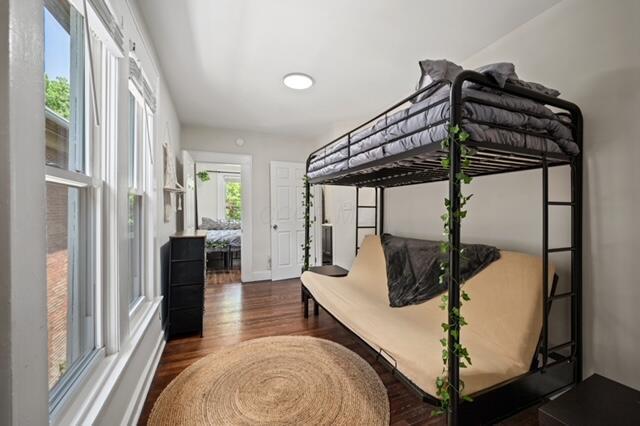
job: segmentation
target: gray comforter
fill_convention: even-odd
[[[389,303],[391,307],[401,307],[424,302],[446,291],[448,284],[439,282],[440,270],[440,261],[445,260],[448,255],[440,253],[440,242],[398,237],[388,234],[383,234],[381,238],[386,264],[389,295]],[[497,248],[490,246],[473,244],[475,245],[463,245],[464,254],[461,258],[461,277],[463,281],[472,277],[500,257],[500,253]]]
[[[406,108],[382,118],[369,127],[351,134],[351,158],[348,159],[348,138],[344,137],[317,154],[309,165],[309,177],[323,176],[373,161],[383,157],[403,152],[428,144],[441,142],[446,136],[449,117],[449,87],[442,87],[431,96]],[[466,100],[463,105],[463,126],[474,141],[496,143],[550,152],[562,152],[574,155],[580,151],[573,140],[567,117],[558,115],[543,105],[527,99],[504,94],[500,94],[464,87],[463,96]],[[523,129],[534,134],[518,133],[515,129]]]
[[[233,247],[241,247],[241,229],[231,229],[229,230],[211,230],[207,231],[206,242],[207,248],[222,248],[230,246]]]

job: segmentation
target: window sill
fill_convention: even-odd
[[[120,348],[119,352],[106,356],[97,362],[92,371],[88,372],[85,380],[72,389],[66,397],[50,415],[50,424],[93,424],[101,413],[119,382],[125,369],[155,318],[159,314],[162,297],[151,300],[146,299],[138,308],[134,319],[131,323],[129,338],[124,341]]]

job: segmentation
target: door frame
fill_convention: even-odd
[[[196,195],[195,184],[196,184],[195,167],[195,163],[189,151],[182,150],[183,174],[184,192],[183,209],[184,213],[183,222],[183,229],[189,231],[195,230],[197,226],[197,216],[196,203],[195,199]],[[187,216],[188,211],[192,210],[193,215],[190,222]],[[192,196],[193,198],[193,208],[189,208],[189,201]],[[190,165],[186,163],[190,161]]]
[[[241,185],[242,215],[241,224],[242,230],[241,253],[241,282],[247,282],[255,281],[259,279],[254,277],[253,266],[252,220],[252,156],[247,154],[234,154],[204,151],[198,151],[188,150],[192,157],[194,162],[239,164],[241,167]],[[198,225],[196,215],[196,226]]]

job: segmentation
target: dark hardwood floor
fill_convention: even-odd
[[[394,378],[386,368],[375,362],[375,354],[352,334],[322,310],[317,318],[311,315],[307,320],[303,316],[303,307],[300,301],[300,284],[298,279],[275,282],[217,284],[209,283],[206,290],[206,303],[204,337],[197,336],[173,340],[167,343],[151,386],[139,423],[145,425],[154,403],[162,391],[181,371],[200,358],[220,348],[254,338],[277,335],[309,335],[327,339],[340,343],[357,353],[370,363],[380,376],[388,391],[391,413],[391,424],[398,425],[429,424],[445,424],[442,418],[429,418],[432,407],[422,401],[404,385]],[[537,413],[535,409],[529,409],[502,424],[524,426],[537,425]]]
[[[207,270],[207,278],[208,284],[212,285],[227,284],[240,283],[241,279],[241,271],[238,269],[233,269],[231,270],[223,270],[219,271],[217,270]]]

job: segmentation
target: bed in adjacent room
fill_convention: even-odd
[[[203,229],[207,231],[206,240],[206,249],[208,254],[218,254],[222,263],[223,269],[229,269],[234,267],[236,262],[239,264],[240,258],[242,234],[241,225],[240,221],[230,220],[217,220],[203,217],[199,229]]]

